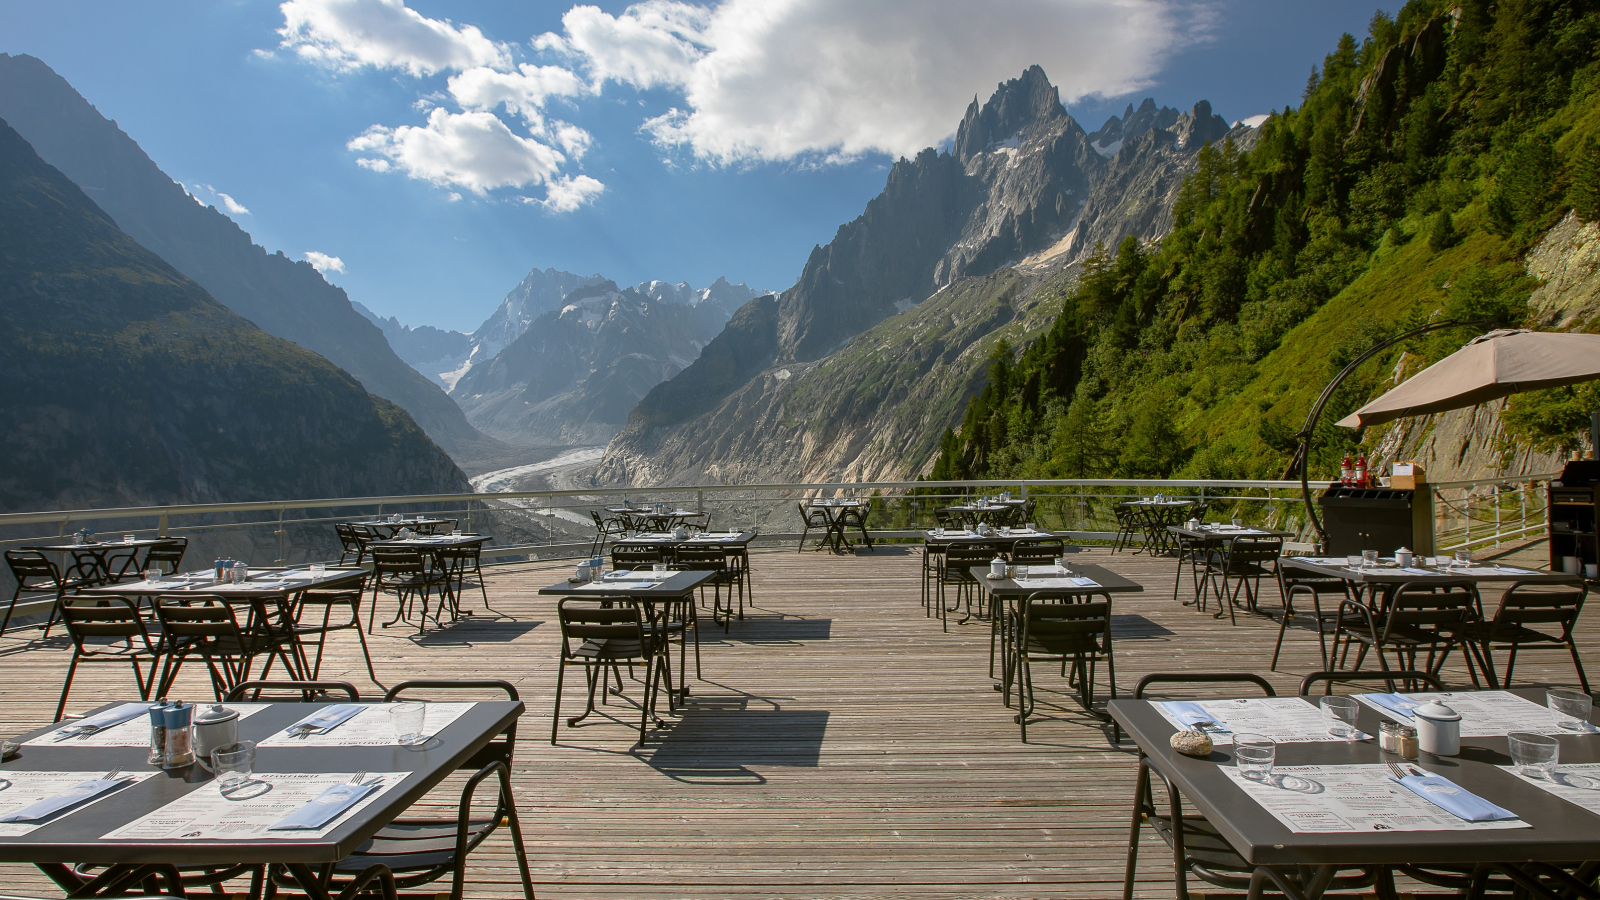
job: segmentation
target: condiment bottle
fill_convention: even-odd
[[[166,749],[166,730],[165,712],[168,704],[164,700],[150,707],[149,712],[151,723],[150,750],[147,763],[153,766],[159,766],[163,765]]]
[[[1438,701],[1434,700],[1413,710],[1420,749],[1439,756],[1454,756],[1460,753],[1460,731],[1461,717],[1458,712]]]
[[[1399,754],[1403,759],[1414,760],[1418,758],[1419,743],[1417,729],[1409,726],[1402,726],[1399,730]]]
[[[165,740],[165,747],[161,764],[163,768],[179,768],[192,764],[194,760],[190,731],[194,707],[179,700],[164,710],[164,717],[166,729]]]
[[[1354,473],[1354,481],[1357,486],[1366,486],[1368,478],[1366,457],[1363,455],[1357,457]]]
[[[1353,465],[1350,457],[1347,454],[1343,459],[1341,465],[1341,483],[1345,485],[1351,484],[1353,477]]]

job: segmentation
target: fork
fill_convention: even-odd
[[[109,771],[103,776],[102,780],[116,780],[122,771],[124,767],[118,766]]]
[[[75,727],[70,730],[64,730],[55,737],[52,742],[60,742],[69,738],[84,737],[93,734],[102,729],[101,725],[80,725]]]
[[[365,778],[367,772],[363,770],[357,772],[347,780],[347,784],[360,785]]]
[[[322,728],[316,725],[308,723],[297,723],[286,730],[287,735],[292,738],[303,738],[323,730]]]
[[[1393,776],[1397,781],[1407,777],[1407,774],[1398,763],[1391,761],[1386,761],[1386,764]]]

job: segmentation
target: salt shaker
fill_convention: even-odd
[[[164,710],[164,717],[166,730],[164,755],[161,764],[163,768],[180,768],[192,764],[194,760],[190,730],[194,707],[179,700]]]
[[[150,707],[149,712],[151,723],[150,750],[147,763],[153,766],[162,766],[165,757],[167,732],[165,717],[165,711],[168,704],[164,700]]]

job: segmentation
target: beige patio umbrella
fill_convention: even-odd
[[[1427,414],[1476,405],[1515,393],[1600,379],[1600,335],[1512,330],[1496,330],[1475,339],[1455,353],[1434,364],[1335,424],[1351,428],[1367,427],[1406,416]]]

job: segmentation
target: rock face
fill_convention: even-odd
[[[525,332],[536,319],[548,312],[560,310],[568,294],[577,289],[606,281],[600,274],[581,276],[551,268],[536,269],[530,271],[518,285],[510,291],[499,307],[468,338],[469,345],[465,354],[435,375],[428,374],[448,390],[453,390],[456,384],[472,366],[486,363]]]
[[[318,353],[354,376],[365,388],[402,406],[437,443],[454,453],[484,440],[445,393],[398,358],[377,328],[354,310],[343,290],[328,284],[310,264],[267,252],[214,207],[202,207],[157,167],[132,139],[104,117],[48,66],[33,57],[0,55],[0,114],[49,162],[78,184],[129,236],[198,283],[218,301],[270,333]]]
[[[0,329],[0,403],[9,431],[0,456],[0,508],[18,510],[468,491],[466,477],[399,406],[368,393],[354,378],[316,354],[267,333],[211,298],[202,287],[120,231],[113,220],[60,171],[44,162],[18,133],[0,121]]]
[[[1255,131],[1229,128],[1203,101],[1186,114],[1146,102],[1089,135],[1064,111],[1043,70],[1035,66],[967,109],[950,153],[928,149],[891,167],[885,189],[825,247],[814,248],[799,281],[776,301],[773,334],[755,333],[767,319],[758,314],[741,321],[739,366],[692,366],[645,397],[609,446],[597,477],[603,482],[634,484],[912,475],[932,457],[928,443],[958,421],[966,395],[982,380],[982,353],[999,329],[1011,328],[1019,341],[1048,322],[1034,313],[1039,288],[1060,284],[1064,267],[1088,255],[1101,240],[1110,248],[1128,234],[1155,240],[1169,230],[1171,199],[1204,143],[1228,137],[1248,145]],[[728,373],[749,370],[741,381]]]
[[[648,294],[634,288],[620,289],[610,280],[576,289],[565,296],[561,309],[541,314],[491,360],[470,367],[455,386],[454,395],[474,422],[490,434],[515,443],[555,445],[597,444],[607,441],[626,420],[629,412],[645,393],[691,364],[727,321],[731,310],[724,304],[740,294],[721,279],[713,288],[696,292],[686,286],[647,281]]]

